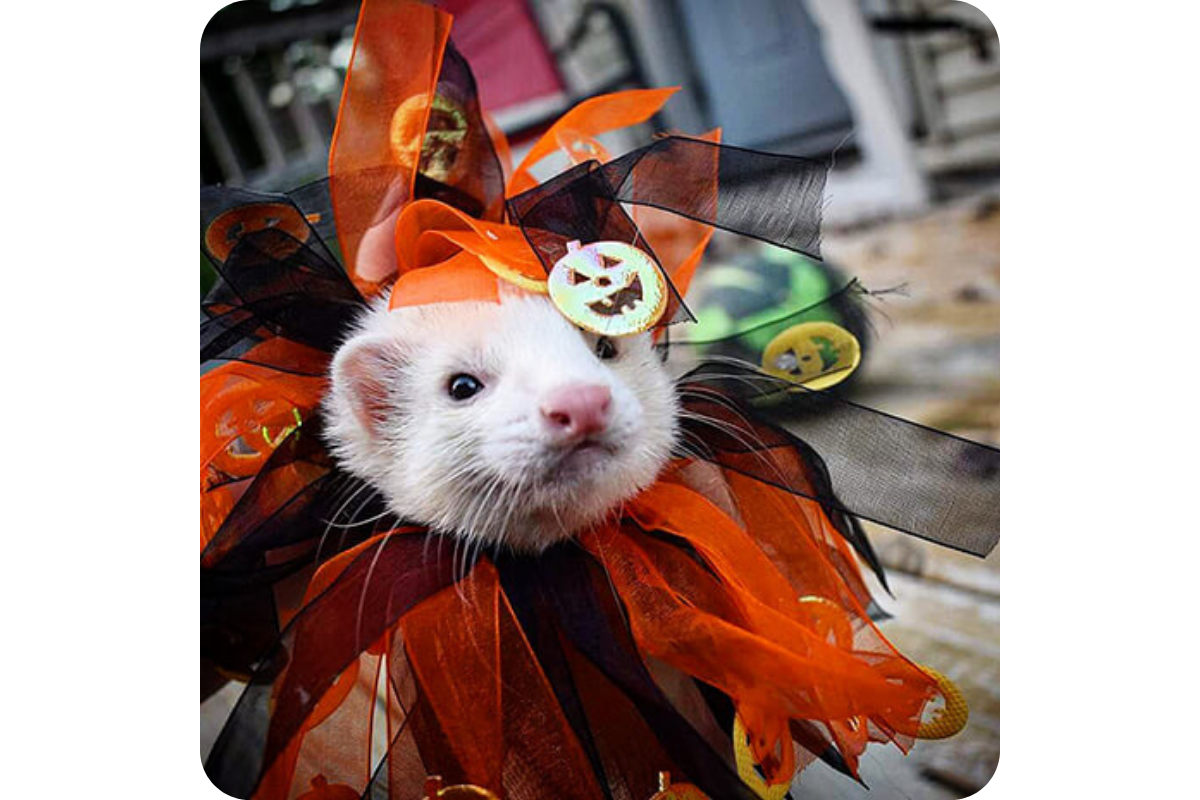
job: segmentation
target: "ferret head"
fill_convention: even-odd
[[[523,551],[538,551],[599,522],[653,482],[670,455],[676,434],[676,401],[670,378],[653,350],[649,334],[610,340],[584,334],[568,322],[545,297],[522,294],[504,294],[500,303],[460,302],[389,310],[382,304],[369,313],[334,357],[327,408],[332,451],[344,467],[376,488],[399,517],[437,530]]]

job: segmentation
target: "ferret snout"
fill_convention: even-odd
[[[576,442],[589,435],[603,432],[608,426],[612,395],[609,386],[597,384],[572,383],[555,388],[544,397],[540,405],[543,426],[556,441],[564,443]]]

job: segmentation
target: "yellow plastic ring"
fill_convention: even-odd
[[[965,697],[957,685],[942,673],[930,667],[921,665],[921,669],[937,682],[944,703],[944,707],[933,709],[929,714],[929,718],[921,722],[916,735],[918,739],[937,740],[949,738],[961,732],[966,726],[969,715],[969,708]]]
[[[754,758],[749,745],[749,736],[739,716],[735,715],[733,733],[733,739],[736,765],[739,777],[744,784],[763,800],[783,800],[789,789],[789,784],[768,785],[764,779],[759,775]]]

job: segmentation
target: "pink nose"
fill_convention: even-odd
[[[555,435],[570,439],[578,439],[604,430],[608,422],[608,413],[611,402],[611,392],[607,386],[587,384],[569,384],[555,389],[543,398],[541,411],[545,424]]]

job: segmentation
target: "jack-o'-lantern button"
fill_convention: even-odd
[[[422,123],[424,128],[417,170],[428,177],[445,184],[453,185],[460,181],[469,166],[463,150],[469,131],[468,117],[460,105],[439,94],[434,96],[426,118],[426,95],[416,95],[407,99],[396,108],[390,124],[389,137],[393,157],[406,169],[413,169],[413,142],[421,133]]]
[[[694,785],[686,783],[672,783],[669,772],[658,773],[659,789],[649,800],[710,800],[710,798]]]
[[[602,241],[583,246],[576,240],[568,244],[568,252],[555,263],[547,282],[550,297],[562,314],[581,328],[592,333],[612,337],[641,333],[653,327],[663,315],[667,304],[667,289],[665,281],[653,260],[638,248],[620,242]]]
[[[241,239],[248,234],[273,229],[287,235],[263,241],[262,247],[270,247],[269,255],[275,258],[284,258],[295,252],[310,237],[310,229],[306,220],[295,207],[284,203],[256,203],[230,209],[216,217],[208,226],[205,232],[205,244],[210,254],[220,262],[224,262]]]
[[[813,390],[827,389],[848,378],[861,362],[861,349],[858,340],[847,330],[831,322],[814,321],[797,324],[778,334],[763,351],[762,366],[765,371]]]

